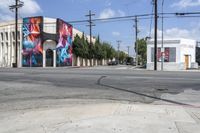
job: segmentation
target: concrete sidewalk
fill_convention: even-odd
[[[32,109],[9,111],[0,114],[0,132],[3,133],[134,133],[199,133],[200,129],[200,109],[198,108],[185,107],[174,105],[160,105],[146,104],[126,103],[108,102],[103,103],[76,104],[59,105],[52,107],[47,107],[36,109]]]

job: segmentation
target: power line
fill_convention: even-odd
[[[105,22],[112,20],[116,20],[116,21],[125,19],[129,20],[127,19],[130,18],[130,20],[135,18],[137,16],[139,21],[141,19],[146,19],[146,17],[152,16],[149,18],[148,19],[152,19],[150,18],[156,15],[152,13],[150,14],[146,14],[132,15],[128,16],[118,17],[105,18],[101,19],[97,18],[98,19],[93,19],[93,22],[97,21],[96,22],[100,21]],[[200,14],[200,12],[168,12],[164,13],[157,13],[157,17],[159,17],[161,15],[172,15],[176,17],[179,17],[185,15],[195,15]],[[88,22],[88,20],[78,20],[74,21],[67,21],[70,23],[81,23]],[[177,16],[178,15],[180,16]]]
[[[134,15],[128,16],[116,17],[106,18],[98,19],[94,19],[94,21],[100,21],[111,20],[120,19],[131,18],[135,18],[137,16],[138,18],[141,17],[145,17],[153,15],[154,14],[139,14],[141,15]]]
[[[114,20],[121,19],[132,18],[132,19],[136,17],[134,16],[141,17],[145,17],[153,15],[154,14],[142,14],[138,15],[134,15],[128,16],[118,17],[104,18],[99,18],[93,19],[93,22],[98,21],[103,21]],[[88,22],[88,20],[78,20],[74,21],[68,21],[68,23],[79,23]]]
[[[174,14],[179,15],[189,15],[200,14],[200,12],[186,12],[178,13],[178,12]]]
[[[175,19],[190,18],[200,18],[200,15],[194,15],[190,16],[186,15],[188,16],[163,16],[164,19]],[[106,21],[97,21],[95,22],[99,24],[104,23],[109,23],[123,21],[131,21],[134,19],[132,18],[127,18],[129,19],[125,19],[121,20],[122,19],[116,20],[114,20],[110,21],[112,20]],[[70,23],[74,25],[86,25],[88,22],[88,20],[84,21],[86,20],[82,21],[68,21],[66,22]],[[149,20],[155,17],[141,17],[143,18],[138,18],[138,20]],[[10,25],[15,25],[14,23],[12,24],[4,24],[0,26],[1,27],[7,26]],[[45,24],[55,24],[55,22],[45,22]],[[23,24],[21,23],[17,22],[19,23],[17,24]],[[159,16],[158,19],[160,18]],[[165,14],[164,12],[163,14]],[[33,24],[32,22],[31,24]]]
[[[124,22],[128,21],[132,21],[134,19],[130,18],[127,18],[129,19],[125,19],[121,20],[122,19],[117,20],[113,20],[103,21],[97,21],[94,23],[99,24],[110,23],[117,22],[121,22],[119,21],[123,22],[124,20]],[[196,18],[200,17],[200,15],[197,15],[193,16],[163,16],[164,19],[169,19],[167,18],[171,19],[176,18],[174,19],[185,18]],[[152,19],[153,20],[154,17],[144,17],[142,18],[138,18],[138,20],[151,20]],[[74,23],[76,24],[72,24],[75,25],[85,25],[85,23]],[[152,21],[151,23],[150,25],[151,25],[149,29],[150,33],[152,30]],[[158,17],[158,19],[162,18],[163,17]],[[148,35],[151,36],[151,35],[152,34]]]
[[[199,18],[200,16],[200,15],[194,15],[190,16],[163,16],[164,19],[169,19],[167,18],[171,19],[176,18],[174,19],[185,18]],[[116,20],[102,21],[96,21],[95,23],[101,24],[102,23],[118,22],[121,21],[131,21],[134,19],[132,18],[127,18],[129,19],[125,19],[121,20],[122,19]],[[86,25],[88,23],[88,19],[87,21],[83,21],[85,22],[81,21],[77,22],[78,21],[74,22],[76,21],[67,21],[67,22],[72,24],[75,25]],[[141,17],[143,18],[138,18],[138,20],[149,20],[155,18],[153,17]],[[55,24],[55,22],[45,22],[45,24]],[[0,27],[11,25],[15,25],[13,24],[3,24],[5,25],[1,25]],[[17,24],[21,24],[23,23],[19,23]],[[159,16],[158,19],[160,18]],[[32,22],[31,24],[33,24]]]
[[[138,17],[138,20],[143,20],[155,18],[153,16],[154,14],[152,13],[150,14],[144,14],[128,16],[120,17],[116,17],[101,19],[92,19],[93,22],[96,21],[96,23],[106,23],[111,22],[126,21],[130,21],[134,19],[135,17],[136,16]],[[200,16],[196,14],[200,14],[200,12],[189,12],[187,13],[163,13],[163,19],[164,18],[181,18],[200,17]],[[88,20],[75,20],[73,21],[66,21],[69,23],[76,25],[81,25],[81,23],[89,23],[88,22]],[[176,16],[180,14],[186,14],[187,16]],[[158,19],[160,18],[159,15],[162,15],[162,13],[158,13]],[[48,24],[54,23],[56,22],[48,22]],[[189,15],[196,15],[194,16],[188,16]],[[84,25],[86,24],[82,24]],[[169,16],[166,16],[167,15]]]
[[[127,16],[119,17],[115,17],[100,19],[93,19],[93,23],[95,20],[96,22],[100,21],[103,22],[107,22],[113,20],[119,21],[123,21],[124,18],[126,22],[126,20],[131,20],[135,18],[137,15],[138,19],[139,20],[146,19],[150,19],[155,15],[152,13],[150,14],[142,14]],[[176,17],[191,17],[189,16],[183,16],[184,15],[195,15],[200,14],[200,12],[181,12],[183,13],[179,12],[180,13],[176,12],[172,13],[173,12],[166,12],[168,13],[163,13],[163,15],[174,15],[169,17],[171,18]],[[72,21],[67,21],[67,22],[72,24],[79,23],[85,23],[87,22],[88,24],[88,20],[74,20]],[[162,15],[162,13],[158,13],[158,17],[160,15]],[[191,16],[192,17],[200,17],[200,16]],[[166,18],[168,17],[163,17]],[[178,14],[179,16],[177,16]],[[181,16],[179,15],[183,15]],[[52,23],[54,23],[53,21]]]

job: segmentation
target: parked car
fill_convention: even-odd
[[[136,64],[133,59],[132,57],[127,57],[126,60],[126,65],[131,65],[135,66]]]
[[[108,62],[108,65],[117,65],[119,63],[116,61],[112,61]]]

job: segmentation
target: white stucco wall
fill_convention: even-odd
[[[196,68],[196,42],[195,40],[185,39],[180,38],[178,39],[168,39],[164,40],[164,45],[163,43],[164,48],[168,48],[175,47],[176,49],[176,62],[164,62],[164,70],[184,70],[185,68],[185,55],[191,55],[191,64],[189,64],[189,67],[192,68]],[[154,48],[154,42],[155,41],[151,40],[147,42],[147,69],[152,70],[154,69],[154,62],[151,62],[151,48]],[[157,65],[158,70],[161,70],[161,62],[158,62]],[[158,40],[158,44],[157,46],[158,48],[161,47],[161,40]]]
[[[176,62],[178,63],[180,59],[180,40],[164,40],[163,48],[164,46],[164,48],[175,47],[176,49]],[[147,42],[147,63],[152,63],[151,60],[151,48],[154,48],[154,41],[151,40]],[[161,40],[158,40],[157,48],[161,48]]]
[[[15,30],[15,26],[14,21],[10,21],[8,22],[4,22],[0,23],[0,67],[12,67],[12,63],[16,62],[15,61]],[[18,37],[18,43],[19,41],[20,45],[18,45],[18,62],[20,61],[21,55],[20,56],[21,51],[20,48],[21,48],[22,30],[21,25],[22,21],[20,20],[19,19],[18,32],[19,30]],[[21,63],[18,63],[19,68],[21,65]],[[2,38],[3,36],[3,40]]]
[[[194,40],[185,39],[181,39],[180,48],[180,52],[181,50],[180,54],[181,58],[180,57],[180,62],[185,62],[185,55],[191,55],[191,62],[196,62],[196,41]]]
[[[47,33],[56,34],[56,19],[50,18],[43,18],[44,23],[43,27],[43,31]]]

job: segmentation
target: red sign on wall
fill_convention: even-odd
[[[165,62],[169,62],[170,51],[169,48],[165,48],[165,54],[164,58],[165,56],[164,60]]]

